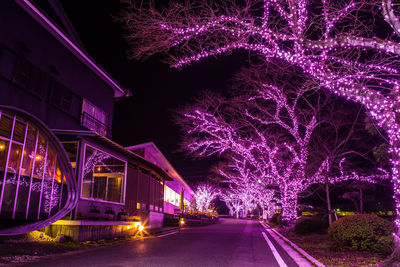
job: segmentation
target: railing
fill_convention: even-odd
[[[106,136],[107,136],[108,132],[108,125],[98,120],[89,114],[85,112],[82,112],[81,119],[81,125],[82,125],[88,128],[101,135]]]

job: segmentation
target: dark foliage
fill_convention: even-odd
[[[329,237],[332,242],[335,249],[340,250],[352,250],[376,252],[384,254],[388,254],[391,253],[393,245],[393,239],[392,232],[394,231],[394,227],[392,223],[375,215],[367,214],[359,214],[344,217],[333,223],[329,228],[328,233]]]

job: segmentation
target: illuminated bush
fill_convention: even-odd
[[[321,233],[325,232],[326,234],[326,229],[327,231],[329,225],[327,221],[317,217],[301,217],[301,218],[297,220],[294,229],[295,233],[300,235],[316,233]]]
[[[363,214],[353,215],[344,217],[333,223],[329,228],[328,233],[329,237],[332,242],[335,249],[340,250],[352,250],[378,252],[384,254],[388,254],[391,252],[393,243],[393,238],[391,234],[394,230],[392,223],[375,215]]]

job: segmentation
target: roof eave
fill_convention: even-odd
[[[96,74],[108,84],[114,91],[114,98],[117,98],[131,96],[130,90],[122,88],[112,77],[108,74],[92,59],[87,55],[76,45],[54,24],[37,8],[28,0],[15,0],[15,2],[36,20],[40,24],[46,29],[61,43],[69,50],[81,61],[86,65]]]

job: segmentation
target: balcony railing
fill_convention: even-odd
[[[109,132],[108,127],[106,124],[98,120],[89,114],[85,112],[83,112],[81,116],[81,125],[82,125],[88,128],[101,135],[106,136],[107,136]]]

